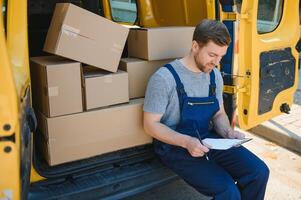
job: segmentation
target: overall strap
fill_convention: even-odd
[[[216,94],[216,90],[215,75],[214,71],[213,69],[210,73],[210,79],[209,92],[209,96],[215,96]]]
[[[180,108],[180,110],[182,110],[183,100],[184,97],[187,97],[187,95],[185,91],[184,86],[181,81],[180,78],[177,73],[174,69],[171,64],[167,64],[163,66],[165,67],[170,71],[174,78],[176,83],[176,88],[179,100]]]

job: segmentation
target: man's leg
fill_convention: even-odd
[[[174,171],[190,185],[203,194],[214,197],[215,200],[239,200],[241,199],[239,190],[236,185],[232,177],[223,169],[211,161],[206,160],[205,157],[197,158],[192,157],[186,150],[174,151],[172,150],[164,156],[160,156],[162,161],[166,165]]]
[[[236,181],[241,193],[241,199],[246,200],[263,200],[264,198],[267,183],[269,175],[269,170],[265,163],[256,156],[251,152],[242,146],[230,149],[225,151],[210,151],[210,158],[217,164],[227,171],[233,178]]]

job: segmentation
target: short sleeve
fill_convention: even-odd
[[[166,110],[166,108],[168,104],[169,99],[168,90],[168,85],[165,80],[159,73],[155,73],[150,79],[148,83],[145,95],[143,111],[147,112],[160,114],[164,114]]]
[[[216,77],[216,96],[218,100],[220,106],[223,105],[223,84],[224,86],[223,80],[221,74],[219,70],[217,70],[215,71]]]

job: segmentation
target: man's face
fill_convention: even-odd
[[[196,41],[193,41],[193,43],[192,50],[195,62],[197,66],[202,72],[206,73],[210,73],[216,65],[218,65],[223,56],[226,54],[228,46],[220,46],[211,41],[210,41],[205,45],[201,47]]]

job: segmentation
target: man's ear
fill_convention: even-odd
[[[193,53],[197,53],[199,51],[200,47],[199,43],[194,40],[192,42],[192,46],[191,50]]]

